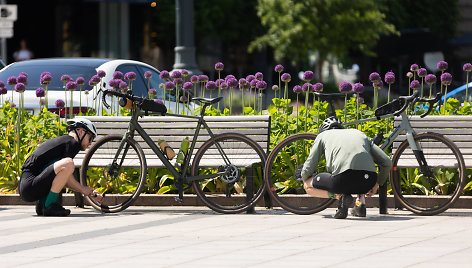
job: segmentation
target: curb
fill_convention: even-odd
[[[170,194],[161,195],[151,194],[141,194],[138,199],[133,205],[136,206],[205,206],[196,195],[189,194],[185,195],[182,203],[177,202],[175,199],[178,195]],[[34,202],[27,202],[20,199],[19,194],[0,194],[0,205],[34,205]],[[455,208],[472,209],[472,196],[461,196],[453,206]],[[74,194],[62,194],[62,204],[65,206],[75,206],[75,198]],[[418,202],[431,204],[431,202],[439,202],[445,199],[439,196],[434,197],[418,197]],[[378,195],[366,199],[366,206],[369,208],[378,207]],[[389,195],[387,198],[387,208],[395,208],[395,201],[393,196]],[[257,204],[258,207],[264,207],[265,205],[264,198],[262,198]],[[297,197],[299,198],[301,204],[304,203],[304,198]],[[272,202],[272,205],[277,207],[276,202]],[[330,207],[336,207],[337,203],[336,202]],[[243,198],[235,197],[235,201]]]

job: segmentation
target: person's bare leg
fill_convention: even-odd
[[[72,158],[64,158],[54,163],[54,170],[56,174],[56,176],[54,179],[50,190],[53,192],[58,193],[62,191],[62,190],[66,185],[72,176],[74,171],[74,164]]]
[[[328,191],[314,188],[312,184],[313,178],[314,177],[310,177],[310,178],[304,181],[304,188],[307,194],[308,194],[311,196],[323,198],[330,198],[328,195]]]

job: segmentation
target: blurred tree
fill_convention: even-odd
[[[250,45],[249,50],[260,49],[267,46],[273,47],[275,59],[290,58],[294,62],[306,62],[310,51],[319,53],[319,62],[323,63],[329,54],[338,57],[345,57],[349,52],[358,51],[367,55],[373,55],[373,49],[381,35],[396,33],[395,27],[386,21],[386,16],[381,10],[381,5],[375,0],[258,0],[257,11],[262,23],[268,29],[265,34],[256,38]],[[316,68],[319,74],[321,68]]]

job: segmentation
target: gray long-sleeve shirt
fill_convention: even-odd
[[[349,169],[356,170],[364,170],[374,172],[378,171],[375,164],[379,165],[379,169],[377,181],[379,185],[383,185],[386,181],[388,177],[392,163],[389,157],[362,132],[355,129],[332,129],[320,133],[315,140],[309,155],[303,167],[301,175],[304,181],[313,175],[317,168],[321,155],[325,155],[327,171],[333,175],[337,175]]]

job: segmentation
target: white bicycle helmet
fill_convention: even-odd
[[[319,129],[319,133],[320,133],[326,130],[333,129],[343,129],[342,123],[337,117],[333,116],[326,118],[321,125]]]
[[[73,130],[75,131],[76,128],[82,128],[86,130],[86,132],[91,133],[94,139],[97,135],[97,132],[95,127],[93,123],[88,119],[84,118],[73,118],[75,119],[71,119],[67,120],[68,125],[67,127],[67,131],[69,131],[69,132]]]

